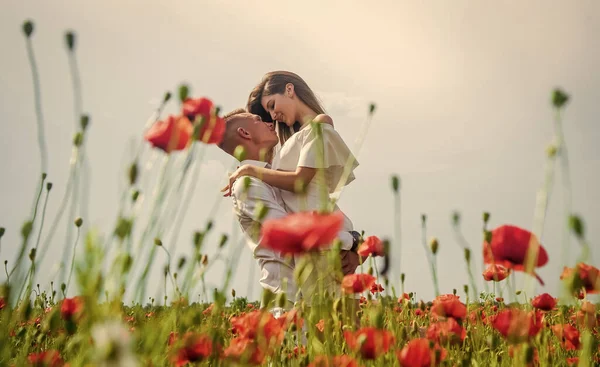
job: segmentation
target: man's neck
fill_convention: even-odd
[[[256,147],[256,149],[248,152],[247,156],[246,154],[246,159],[270,163],[272,162],[274,147]]]

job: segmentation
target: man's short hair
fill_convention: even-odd
[[[247,110],[242,108],[238,108],[228,113],[223,116],[226,124],[225,132],[222,140],[220,144],[219,143],[219,148],[232,155],[234,147],[231,147],[230,140],[235,137],[235,133],[236,123],[239,119],[247,118],[251,116],[251,115]]]

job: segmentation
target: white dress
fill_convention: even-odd
[[[354,156],[337,131],[329,124],[321,123],[317,124],[305,124],[303,128],[288,139],[278,152],[278,162],[272,168],[287,171],[295,171],[297,167],[307,167],[319,169],[308,186],[305,194],[301,195],[285,190],[281,190],[284,202],[292,212],[319,210],[325,208],[339,210],[338,206],[332,203],[331,195],[356,179],[352,171],[359,165]],[[346,217],[344,229],[353,230],[351,221]]]
[[[305,193],[301,195],[285,190],[281,190],[281,196],[289,212],[311,211],[326,208],[333,210],[340,210],[338,206],[331,200],[330,196],[355,179],[353,171],[359,164],[341,137],[331,125],[322,123],[304,125],[302,129],[290,137],[277,152],[277,163],[272,168],[287,171],[294,171],[299,167],[318,168],[317,172],[307,187]],[[302,296],[308,304],[320,284],[332,294],[340,295],[340,287],[339,280],[335,278],[331,272],[326,252],[318,256],[312,255],[313,270],[303,276],[299,286],[302,291]],[[344,223],[342,231],[353,231],[353,225],[349,218],[344,213]],[[294,258],[297,266],[301,260],[301,255]]]

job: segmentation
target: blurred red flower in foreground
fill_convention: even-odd
[[[511,343],[520,343],[528,340],[538,334],[543,326],[543,315],[541,312],[537,311],[526,312],[522,310],[514,308],[510,308],[504,310],[492,317],[492,326]]]
[[[498,264],[510,269],[517,271],[525,271],[527,252],[531,249],[532,254],[537,249],[537,260],[533,262],[534,267],[540,267],[544,265],[548,262],[548,256],[546,251],[540,244],[534,234],[524,229],[515,226],[507,225],[503,225],[491,231],[492,236],[490,244],[485,240],[483,246],[484,263],[489,264]],[[531,269],[531,272],[543,286],[543,280]]]
[[[361,356],[366,359],[375,359],[388,351],[394,342],[394,337],[392,333],[386,330],[369,327],[365,327],[354,332],[344,331],[344,337],[349,348],[352,350],[360,352]]]
[[[156,122],[146,133],[144,138],[155,147],[169,153],[175,150],[183,150],[187,145],[192,134],[193,128],[191,122],[186,117],[169,115],[166,120]]]
[[[440,321],[431,324],[427,330],[426,335],[427,339],[441,344],[445,344],[448,342],[452,343],[456,343],[460,342],[464,340],[466,336],[466,330],[461,327],[456,320],[452,318],[448,318],[448,319],[444,321]]]
[[[226,128],[225,120],[217,115],[216,107],[214,105],[212,101],[205,97],[197,98],[196,99],[188,98],[183,102],[183,115],[187,117],[192,123],[201,123],[200,128],[198,131],[197,139],[207,144],[218,144],[222,141]],[[197,121],[199,117],[201,120]]]
[[[343,280],[341,285],[344,292],[348,294],[361,293],[367,290],[370,290],[373,285],[375,284],[376,278],[368,274],[364,274],[351,274],[344,276]]]
[[[557,337],[560,341],[564,349],[569,350],[577,350],[581,348],[580,341],[580,334],[578,330],[574,327],[568,324],[560,325],[552,325],[551,328],[553,332]]]
[[[345,355],[331,357],[320,355],[321,356],[316,356],[314,360],[306,367],[358,367],[358,364],[352,357]]]
[[[330,246],[337,237],[343,223],[344,218],[340,211],[329,214],[321,214],[310,212],[301,212],[290,214],[283,218],[266,220],[262,226],[262,235],[261,246],[285,253],[302,253],[312,251],[320,250]]]
[[[360,256],[364,257],[368,257],[369,255],[376,256],[385,256],[383,242],[379,238],[375,236],[368,236],[364,241],[358,248],[357,252]]]
[[[418,338],[410,341],[402,350],[397,353],[397,357],[399,362],[402,367],[422,367],[437,366],[446,358],[447,352],[446,350],[424,338]]]
[[[83,308],[83,299],[77,295],[76,297],[63,299],[60,310],[61,316],[64,320],[70,321],[80,314]]]
[[[370,292],[373,294],[380,293],[384,291],[385,290],[381,284],[373,284],[370,289]]]
[[[556,299],[549,294],[548,293],[544,293],[542,294],[537,296],[532,299],[531,303],[533,307],[541,310],[548,311],[552,310],[556,305],[557,303]]]
[[[456,296],[452,294],[447,294],[445,295],[441,295],[435,298],[432,303],[431,309],[431,313],[435,318],[444,317],[451,317],[457,320],[461,320],[465,318],[467,313],[467,309],[465,305],[459,300],[459,296]]]
[[[595,294],[596,293],[600,293],[600,270],[590,265],[583,263],[578,263],[575,268],[571,268],[565,267],[560,277],[561,280],[570,278],[575,275],[573,283],[573,290],[576,291],[583,289],[587,293]]]
[[[6,305],[6,303],[4,297],[0,297],[0,310],[2,310]]]
[[[231,318],[232,332],[236,337],[232,339],[228,347],[224,351],[224,355],[228,358],[240,362],[245,362],[257,365],[262,364],[267,356],[272,354],[277,346],[282,343],[284,336],[283,324],[287,321],[285,319],[279,320],[274,318],[271,313],[256,310],[244,315]]]
[[[494,281],[499,282],[507,278],[510,274],[510,270],[503,266],[498,264],[489,264],[482,274],[483,278],[487,281]]]
[[[181,348],[177,350],[177,351],[173,358],[173,361],[177,367],[183,366],[189,363],[198,362],[207,358],[212,354],[213,348],[212,341],[209,336],[197,334],[189,332],[184,335]],[[173,343],[172,335],[171,333],[169,340],[169,344]]]
[[[58,351],[54,350],[49,350],[38,353],[32,353],[28,355],[28,361],[32,366],[37,367],[61,367],[65,365],[65,364],[60,355]]]

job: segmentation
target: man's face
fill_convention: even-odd
[[[262,145],[268,148],[272,148],[277,144],[279,140],[276,132],[274,128],[274,124],[271,122],[266,122],[262,121],[261,117],[253,114],[249,114],[244,123],[244,128],[250,133],[253,143],[258,145]]]

